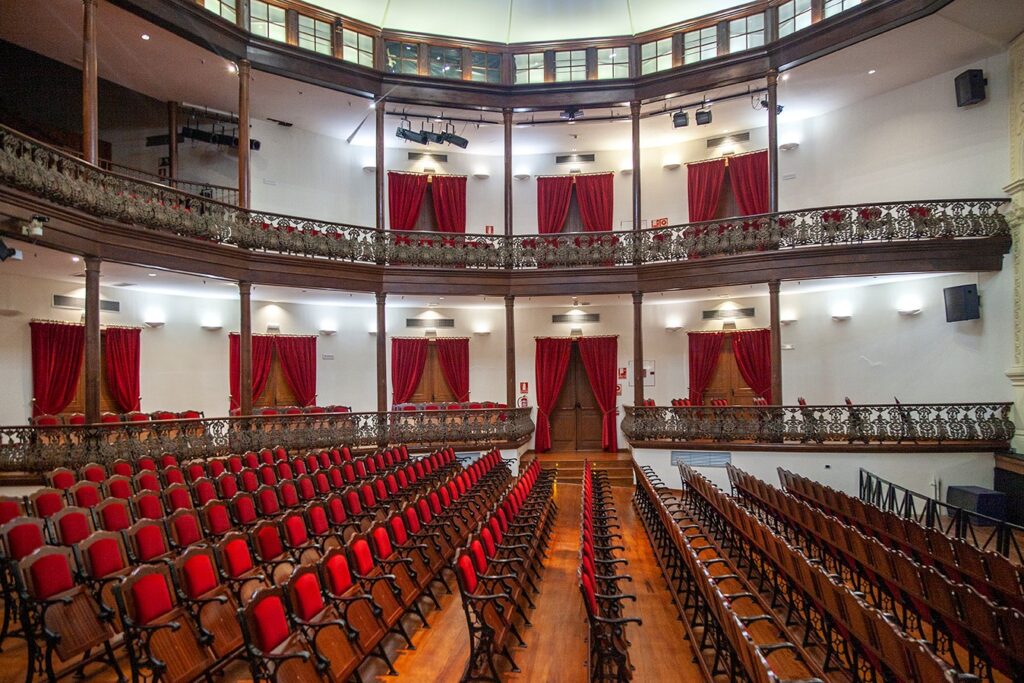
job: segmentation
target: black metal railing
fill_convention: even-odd
[[[863,501],[902,518],[914,520],[926,528],[937,530],[948,536],[963,540],[980,549],[993,551],[1022,563],[1024,559],[1019,539],[1024,538],[1024,527],[949,504],[898,485],[861,468],[859,472],[859,498]]]
[[[992,448],[1006,448],[1016,429],[1010,418],[1011,403],[984,403],[882,404],[867,405],[763,406],[626,407],[621,429],[632,443],[647,442],[688,442],[692,441],[819,444],[840,442],[848,444],[891,443],[983,443]]]
[[[69,426],[65,425],[40,427],[27,425],[0,427],[0,471],[44,472],[58,466],[77,467],[89,462],[108,463],[119,458],[175,453],[184,458],[242,452],[267,447],[283,446],[289,449],[311,449],[342,445],[358,448],[400,443],[416,447],[448,445],[482,448],[501,445],[519,445],[528,439],[534,428],[530,408],[426,411],[364,412],[207,418]]]
[[[349,224],[241,209],[199,186],[157,182],[99,168],[9,128],[0,126],[0,183],[100,216],[179,236],[197,238],[242,248],[360,263],[447,268],[490,269],[528,269],[625,266],[686,261],[709,257],[813,247],[937,239],[970,239],[1009,235],[1009,225],[1001,210],[1009,199],[922,200],[823,207],[631,231],[518,235],[494,235],[384,231]]]

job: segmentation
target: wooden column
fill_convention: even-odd
[[[770,341],[771,363],[771,383],[772,403],[776,405],[782,405],[783,401],[782,388],[781,330],[781,323],[779,306],[780,288],[780,281],[773,280],[768,283],[770,299]]]
[[[168,114],[168,157],[169,161],[168,168],[168,174],[171,181],[171,186],[174,186],[173,180],[178,177],[178,166],[179,162],[178,147],[178,110],[179,106],[177,102],[167,102]]]
[[[512,235],[513,227],[512,184],[513,180],[512,165],[512,118],[513,110],[506,107],[503,111],[504,141],[504,173],[503,177],[504,187],[504,232],[506,236]]]
[[[778,71],[772,68],[767,75],[768,129],[769,192],[769,212],[775,212],[779,211],[779,185],[778,156],[779,150],[778,143],[777,106],[778,102],[777,89]]]
[[[641,178],[640,121],[640,101],[631,101],[630,106],[632,133],[631,145],[632,149],[632,214],[634,237],[634,245],[639,246],[639,232],[641,228]],[[634,263],[639,263],[639,248],[634,252]]]
[[[251,283],[247,281],[239,281],[240,305],[239,376],[239,413],[245,417],[253,414],[252,377],[252,331],[251,308]]]
[[[251,184],[250,169],[250,140],[249,117],[251,66],[249,60],[243,59],[238,62],[237,68],[239,85],[238,90],[238,201],[240,207],[249,209],[250,203]]]
[[[381,292],[376,294],[376,361],[377,391],[377,412],[384,412],[388,410],[387,384],[386,331],[386,293]]]
[[[83,132],[82,137],[82,150],[84,160],[92,164],[98,164],[98,145],[99,141],[98,122],[98,65],[97,58],[96,23],[97,0],[83,0],[83,28],[82,109]]]
[[[385,100],[382,99],[376,103],[375,112],[375,202],[376,212],[375,225],[378,230],[385,230],[384,180],[385,176],[384,145]]]
[[[514,321],[514,306],[515,296],[506,294],[505,301],[506,359],[506,403],[510,408],[515,406],[517,393],[516,378],[515,340]]]
[[[633,336],[634,366],[633,372],[634,388],[634,406],[643,406],[645,397],[644,384],[644,374],[643,359],[644,361],[642,322],[642,307],[643,295],[641,291],[633,292]]]
[[[85,299],[85,391],[84,398],[86,423],[91,424],[100,422],[101,343],[100,326],[100,258],[88,256],[85,259],[86,286]]]

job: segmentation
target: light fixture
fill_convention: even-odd
[[[700,109],[695,112],[695,120],[697,125],[706,125],[712,123],[712,113],[710,109]]]
[[[201,324],[201,328],[208,331],[216,331],[222,329],[222,325],[218,322],[208,322]]]
[[[367,173],[375,173],[376,171],[376,165],[374,164],[363,165],[362,170]]]
[[[490,174],[486,172],[478,172],[473,174],[474,178],[483,180],[489,178]]]
[[[227,69],[229,73],[234,74],[238,74],[238,65],[232,62],[228,62]]]
[[[147,273],[148,277],[157,277],[157,274],[155,273]]]
[[[140,35],[141,39],[145,41],[149,41],[151,37],[148,33],[144,33]]]
[[[841,301],[833,305],[831,313],[832,319],[836,321],[844,321],[849,320],[852,316],[852,310],[850,304],[844,301]]]
[[[419,132],[411,130],[411,125],[408,118],[403,117],[400,122],[399,126],[396,130],[396,136],[397,138],[426,145],[428,141],[426,132],[422,128]]]
[[[831,316],[834,321],[840,322],[850,320],[852,316],[849,314],[834,314]]]
[[[323,336],[332,336],[336,334],[338,330],[332,329],[320,329],[319,334]]]
[[[429,175],[435,173],[436,169],[433,167],[423,166],[422,168],[422,172]]]
[[[445,129],[441,137],[441,141],[453,145],[462,149],[466,149],[469,143],[468,139],[455,133],[455,125],[450,121],[445,125]]]
[[[424,337],[437,337],[437,332],[436,328],[431,328],[429,327],[424,329]]]
[[[919,315],[922,311],[922,307],[920,299],[914,296],[907,296],[900,299],[896,302],[896,308],[899,315],[906,317],[911,317]]]
[[[336,322],[329,320],[322,320],[319,326],[319,334],[326,336],[332,336],[337,333],[337,326]]]
[[[530,178],[532,176],[528,173],[517,173],[513,175],[513,177],[518,180],[526,180]]]
[[[874,69],[872,69],[868,71],[868,75],[872,75],[876,73],[876,70]]]
[[[675,170],[680,168],[681,164],[677,162],[672,162],[663,164],[663,169],[668,170]]]
[[[785,325],[790,325],[797,322],[798,320],[794,314],[783,314],[780,318],[780,324]]]
[[[570,336],[573,337],[579,337],[583,335],[583,333],[582,328],[571,328],[570,332]]]
[[[491,330],[488,328],[484,328],[483,327],[474,329],[473,334],[477,336],[487,336],[491,334]]]
[[[144,323],[147,327],[154,328],[159,328],[164,326],[166,322],[157,320],[153,320],[151,321],[144,321]]]
[[[71,259],[73,263],[77,263],[80,262],[80,257],[77,256],[73,256]]]
[[[14,257],[18,254],[18,250],[8,246],[0,238],[0,262],[6,261],[8,258]]]
[[[683,328],[681,324],[667,324],[665,327],[666,331],[673,332],[678,331]]]
[[[897,310],[900,316],[911,317],[919,315],[923,310],[920,308],[901,308]]]
[[[566,121],[569,123],[573,123],[578,119],[584,116],[583,110],[577,107],[570,107],[559,113],[561,119]]]
[[[686,111],[680,110],[672,114],[672,123],[674,128],[685,127],[689,125],[689,115]]]
[[[785,151],[793,151],[799,148],[800,144],[797,142],[788,142],[780,145],[780,150]]]
[[[276,322],[268,322],[267,327],[267,333],[280,333],[280,324]]]
[[[787,73],[786,73],[781,76],[781,80],[785,81],[789,80],[790,75]]]

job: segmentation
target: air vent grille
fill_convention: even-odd
[[[713,149],[729,142],[729,144],[749,141],[750,137],[749,132],[742,132],[714,138],[707,139],[706,144],[707,149]]]
[[[582,154],[572,154],[556,155],[555,160],[556,164],[587,162],[594,162],[596,157],[594,153],[584,153]]]
[[[584,313],[582,314],[560,314],[552,315],[552,323],[596,323],[600,321],[600,314],[596,313]]]
[[[448,154],[438,153],[412,152],[408,152],[408,160],[412,161],[425,160],[432,160],[440,162],[448,162]]]
[[[427,328],[455,328],[455,323],[454,319],[447,319],[443,318],[435,319],[410,318],[406,320],[406,328],[416,328],[420,329]]]
[[[755,308],[742,308],[729,310],[725,309],[713,310],[703,310],[703,320],[720,320],[727,319],[750,318],[754,317],[755,313]]]
[[[84,310],[85,307],[84,298],[78,297],[73,297],[55,294],[52,298],[52,307],[59,308],[77,310]],[[120,311],[120,305],[119,301],[105,300],[101,299],[100,304],[101,311],[119,313]]]
[[[671,451],[670,454],[672,466],[687,465],[693,467],[705,467],[722,468],[731,463],[731,452],[725,451]]]

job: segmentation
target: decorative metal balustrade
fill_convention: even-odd
[[[626,407],[621,429],[631,443],[658,442],[794,443],[811,444],[841,443],[852,444],[889,443],[946,444],[983,443],[988,448],[1005,448],[1016,430],[1010,418],[1012,403],[945,403],[941,404],[887,404],[865,405],[682,407]]]
[[[385,444],[405,444],[411,447],[455,446],[459,448],[484,448],[525,443],[534,430],[530,408],[342,413],[210,418],[92,425],[39,427],[29,426],[0,427],[0,471],[43,472],[58,466],[77,467],[89,462],[109,463],[115,459],[174,453],[183,459],[216,455],[281,446],[291,449],[315,449],[345,444],[354,448],[372,448]]]
[[[202,187],[188,192],[92,166],[74,156],[0,125],[0,183],[97,216],[179,236],[197,238],[242,248],[359,263],[470,269],[514,269],[604,267],[673,262],[728,255],[821,246],[936,239],[966,239],[1009,235],[1008,221],[1000,209],[1009,204],[1007,198],[915,201],[809,209],[633,231],[566,233],[543,235],[492,235],[383,231],[340,223],[245,210],[201,196]]]

